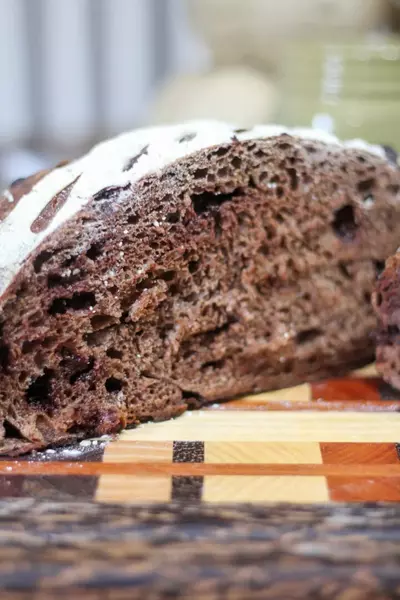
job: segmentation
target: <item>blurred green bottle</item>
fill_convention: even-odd
[[[365,39],[334,41],[320,41],[298,42],[288,45],[282,71],[282,90],[281,103],[277,120],[289,126],[318,127],[336,135],[341,139],[360,138],[379,144],[387,144],[400,149],[400,37],[386,37],[370,36]]]

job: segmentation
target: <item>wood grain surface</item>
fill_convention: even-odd
[[[246,599],[323,599],[362,600],[400,598],[400,512],[397,506],[269,506],[218,506],[174,504],[135,507],[88,503],[41,503],[27,499],[0,502],[1,543],[0,548],[0,571],[1,597],[7,600],[68,598],[72,599],[200,599],[215,600]]]
[[[71,598],[83,599],[174,598],[219,600],[286,599],[304,598],[354,600],[400,598],[400,395],[381,381],[372,366],[343,379],[326,381],[239,399],[190,412],[165,423],[149,423],[110,439],[87,440],[75,446],[51,449],[15,460],[3,457],[0,461],[0,600]]]
[[[177,501],[211,504],[249,502],[261,504],[294,501],[306,504],[348,502],[400,502],[400,457],[397,444],[400,440],[400,395],[379,379],[374,367],[370,366],[345,378],[301,385],[293,388],[260,394],[186,413],[180,417],[163,423],[149,423],[123,433],[114,439],[87,440],[76,446],[50,450],[14,460],[0,460],[0,498],[34,498],[58,500],[89,500],[137,504]]]

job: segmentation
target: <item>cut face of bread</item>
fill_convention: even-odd
[[[0,397],[2,452],[16,453],[87,436],[107,434],[146,420],[162,420],[182,413],[186,408],[339,373],[372,358],[376,320],[370,301],[377,273],[385,259],[396,249],[400,235],[400,175],[382,149],[355,142],[344,145],[315,132],[286,132],[278,128],[257,128],[251,131],[235,130],[221,123],[199,123],[132,133],[97,147],[84,158],[11,187],[0,202]]]

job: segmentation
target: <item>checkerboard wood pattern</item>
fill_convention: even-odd
[[[112,441],[101,440],[86,442],[75,448],[52,450],[19,460],[3,459],[0,463],[0,497],[31,497],[59,499],[94,499],[99,502],[140,504],[176,500],[206,504],[247,502],[266,504],[280,502],[313,503],[400,501],[400,394],[382,382],[372,366],[347,378],[303,385],[280,391],[265,393],[189,412],[176,419],[161,423],[149,423],[123,433]]]

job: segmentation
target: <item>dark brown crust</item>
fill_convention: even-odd
[[[14,201],[10,203],[9,199],[4,196],[0,196],[0,221],[1,223],[16,206],[21,198],[29,192],[30,192],[34,185],[46,176],[50,171],[48,168],[47,170],[43,170],[29,177],[17,180],[11,185],[8,191],[14,199]]]
[[[14,202],[10,202],[4,195],[0,196],[0,224],[16,206],[21,198],[31,191],[34,186],[42,179],[53,170],[51,169],[45,169],[29,177],[17,179],[9,187],[8,191],[14,199]],[[67,165],[70,161],[64,160],[58,163],[54,168],[56,169]]]
[[[0,587],[5,600],[52,600],[56,598],[82,600],[178,599],[183,600],[290,600],[306,598],[312,600],[391,600],[399,597],[400,527],[400,511],[395,505],[321,506],[187,506],[175,504],[138,507],[104,505],[97,503],[37,503],[31,500],[14,500],[0,503],[2,518],[2,531]]]
[[[124,189],[109,188],[97,194],[76,217],[45,240],[26,262],[0,303],[0,405],[4,430],[2,453],[13,453],[81,437],[112,432],[148,419],[165,419],[183,412],[188,407],[340,373],[372,357],[374,344],[370,335],[377,323],[369,301],[381,262],[396,249],[400,235],[399,172],[386,162],[364,152],[281,136],[272,139],[228,144],[201,151]]]

